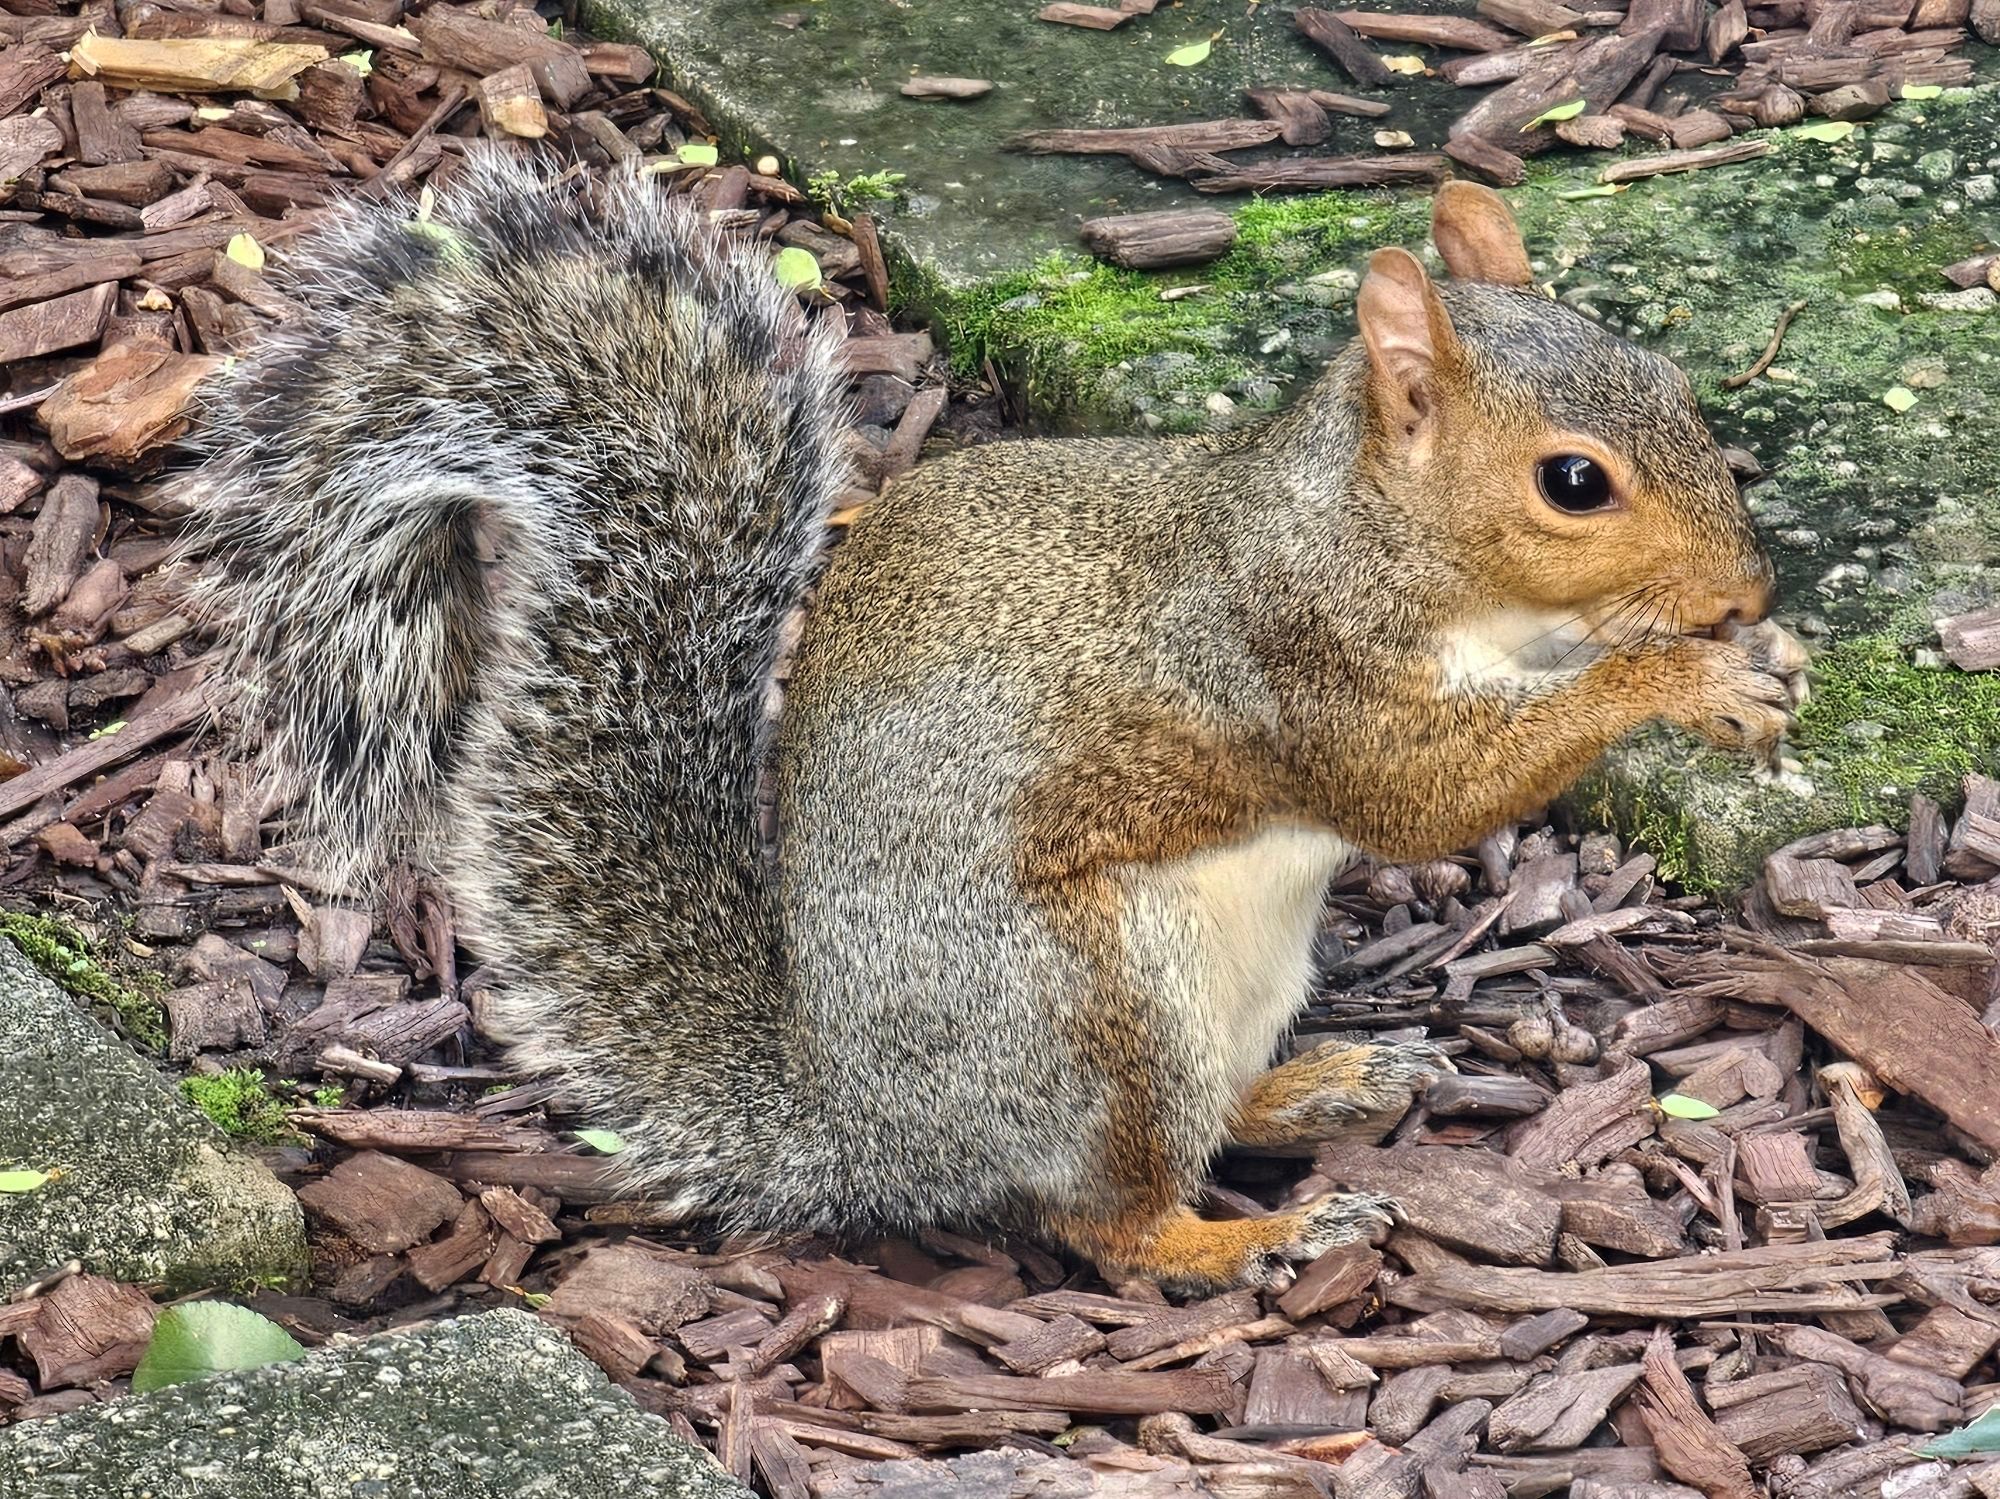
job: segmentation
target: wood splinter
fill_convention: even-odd
[[[1739,389],[1765,372],[1778,354],[1784,337],[1791,322],[1808,304],[1804,299],[1788,305],[1777,318],[1771,338],[1757,359],[1747,370],[1721,380],[1721,388],[1729,390]]]

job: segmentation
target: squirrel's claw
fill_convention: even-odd
[[[1392,1227],[1402,1216],[1393,1198],[1373,1192],[1333,1193],[1305,1204],[1296,1212],[1301,1231],[1273,1256],[1268,1274],[1290,1278],[1290,1262],[1308,1262],[1341,1245],[1369,1240],[1378,1232]]]
[[[1807,700],[1810,692],[1809,676],[1810,656],[1803,643],[1773,620],[1767,619],[1754,625],[1725,627],[1717,636],[1741,647],[1748,655],[1757,670],[1778,680],[1784,686],[1786,707],[1794,711]]]
[[[1805,696],[1804,650],[1786,631],[1767,624],[1733,629],[1714,638],[1688,637],[1681,648],[1694,653],[1690,662],[1695,673],[1684,709],[1674,715],[1677,721],[1717,748],[1747,752],[1763,765],[1778,765],[1785,733],[1792,727],[1792,708]]]

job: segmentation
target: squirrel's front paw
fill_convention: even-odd
[[[1718,638],[1743,648],[1761,672],[1779,679],[1785,685],[1787,706],[1795,711],[1809,696],[1808,672],[1810,657],[1806,647],[1791,633],[1772,620],[1767,619],[1754,626],[1725,626],[1717,632]]]
[[[1768,762],[1776,759],[1784,734],[1790,726],[1794,687],[1790,676],[1767,668],[1752,650],[1736,642],[1687,637],[1677,643],[1694,671],[1690,694],[1673,711],[1674,720],[1718,748],[1747,751]],[[1803,692],[1802,670],[1798,690]]]

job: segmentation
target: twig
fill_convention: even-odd
[[[1721,388],[1731,390],[1742,387],[1765,372],[1777,355],[1790,322],[1807,306],[1806,300],[1800,300],[1787,307],[1778,317],[1770,341],[1752,366],[1744,372],[1721,380]]]
[[[358,196],[369,198],[378,196],[391,180],[391,174],[421,146],[469,97],[464,85],[454,85],[447,90],[439,104],[411,135],[401,148],[372,176],[358,190]]]
[[[0,401],[0,415],[10,414],[17,411],[39,405],[56,391],[57,385],[51,384],[35,390]]]
[[[170,698],[138,716],[116,734],[108,734],[75,746],[52,760],[11,779],[0,790],[0,817],[22,812],[51,792],[59,791],[135,753],[158,740],[196,723],[214,709],[220,694],[215,683],[197,679]]]

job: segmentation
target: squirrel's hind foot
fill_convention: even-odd
[[[1453,1068],[1445,1054],[1429,1041],[1347,1047],[1329,1044],[1313,1048],[1262,1074],[1245,1093],[1232,1118],[1229,1138],[1236,1144],[1269,1148],[1317,1143],[1342,1134],[1347,1126],[1360,1118],[1401,1114],[1416,1090]]]
[[[1331,1194],[1298,1208],[1262,1218],[1214,1221],[1202,1219],[1182,1205],[1155,1219],[1056,1223],[1055,1229],[1065,1240],[1097,1260],[1107,1274],[1121,1273],[1150,1280],[1176,1295],[1207,1295],[1238,1288],[1282,1290],[1294,1280],[1293,1262],[1308,1262],[1343,1244],[1365,1240],[1394,1221],[1396,1208],[1389,1198],[1369,1193]]]

